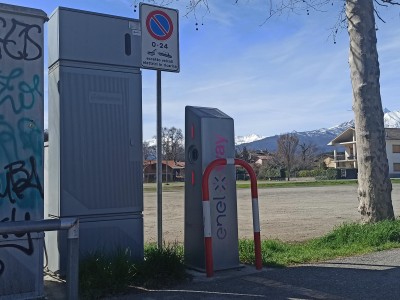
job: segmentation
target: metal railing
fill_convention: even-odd
[[[353,161],[357,159],[356,156],[352,155],[349,155],[347,156],[343,154],[338,155],[334,156],[334,161]]]
[[[34,221],[18,221],[6,223],[0,223],[0,235],[7,234],[21,234],[33,232],[68,230],[67,239],[67,253],[68,257],[67,270],[67,276],[66,280],[67,284],[67,299],[73,300],[78,299],[79,288],[79,219],[75,218],[62,218],[58,219],[49,219]]]

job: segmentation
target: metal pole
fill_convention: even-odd
[[[161,110],[162,112],[161,105],[161,71],[157,69],[157,228],[158,248],[161,249],[162,247],[162,188],[162,115]]]
[[[67,275],[67,299],[70,300],[79,299],[79,220],[74,226],[69,229],[68,228],[67,246],[68,250],[67,252],[68,256]]]

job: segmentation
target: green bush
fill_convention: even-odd
[[[258,179],[267,179],[272,177],[276,178],[278,177],[282,177],[282,173],[280,169],[276,168],[269,168],[263,167],[265,168],[261,168],[258,175]]]
[[[315,177],[317,181],[318,180],[332,180],[340,178],[340,170],[338,169],[316,169],[312,170],[300,170],[298,173],[298,177]]]
[[[329,181],[330,180],[339,179],[340,177],[340,170],[338,169],[327,169],[326,171],[326,175]]]
[[[312,170],[300,170],[298,173],[298,177],[310,177],[325,176],[326,174],[326,170],[322,169],[314,169]]]

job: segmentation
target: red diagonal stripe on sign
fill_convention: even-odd
[[[168,33],[168,32],[158,20],[157,21],[156,15],[152,17],[152,19],[159,27],[164,34],[165,35],[169,34]]]

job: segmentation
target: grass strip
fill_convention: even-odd
[[[145,245],[145,259],[143,262],[136,265],[137,271],[133,284],[142,286],[148,288],[158,288],[171,286],[179,282],[181,282],[189,278],[187,274],[183,259],[184,256],[183,245],[176,243],[168,245],[164,245],[162,249],[159,249],[156,244],[151,244]]]
[[[347,179],[349,180],[330,180],[308,181],[258,181],[257,185],[259,189],[260,188],[279,188],[302,187],[315,187],[326,186],[349,185],[355,185],[359,182],[356,180]],[[162,186],[163,192],[180,191],[184,190],[184,182],[172,182],[167,184],[164,182]],[[144,192],[156,192],[156,183],[145,183],[144,186]],[[250,181],[237,181],[236,185],[238,189],[249,188],[251,184]],[[392,184],[400,184],[400,179],[391,179]]]
[[[264,265],[272,267],[283,267],[296,264],[315,262],[339,257],[343,257],[362,254],[400,247],[400,220],[394,221],[384,221],[372,224],[345,224],[336,228],[330,233],[322,237],[299,243],[290,243],[277,240],[267,240],[262,242],[262,259]],[[255,260],[252,240],[240,240],[239,245],[241,262],[253,264]]]
[[[80,290],[82,299],[98,299],[102,297],[124,293],[131,285],[152,288],[161,288],[175,285],[189,279],[184,265],[183,244],[174,243],[158,249],[155,243],[145,245],[143,262],[136,263],[131,260],[129,251],[117,251],[111,256],[107,256],[99,252],[88,255],[80,264]],[[316,262],[336,258],[357,255],[400,247],[400,220],[384,221],[372,224],[359,224],[355,223],[345,224],[335,228],[332,232],[324,236],[304,242],[293,243],[276,240],[262,240],[262,258],[264,266],[273,267],[283,267],[296,264]],[[251,264],[255,263],[253,240],[239,240],[239,256],[242,263]]]
[[[323,180],[319,181],[268,181],[270,182],[261,181],[257,183],[257,188],[280,188],[301,187],[313,187],[326,186],[349,185],[353,185],[357,184],[357,180]],[[250,188],[250,181],[242,182],[244,181],[238,181],[236,185],[238,189],[239,188]]]
[[[134,262],[131,258],[129,250],[122,251],[118,249],[113,255],[105,255],[99,252],[89,254],[80,262],[80,298],[85,299],[99,299],[106,296],[123,294],[128,290],[130,286],[140,286],[148,288],[158,288],[171,286],[184,281],[190,277],[187,275],[183,259],[183,246],[176,243],[174,244],[164,245],[163,249],[158,249],[156,244],[149,244],[145,245],[144,254],[144,260],[141,262]]]

